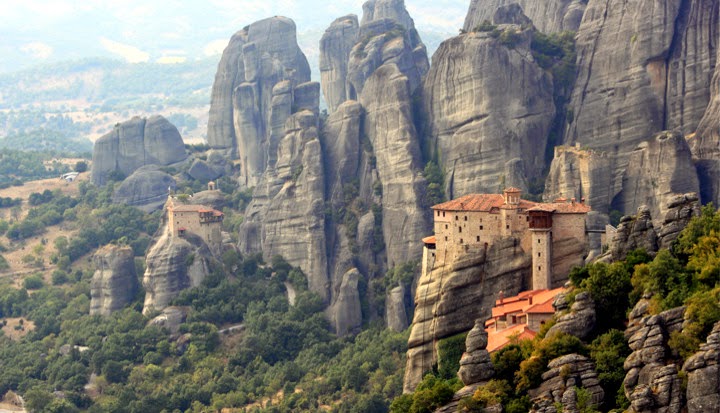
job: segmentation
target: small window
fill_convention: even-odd
[[[483,230],[484,228],[481,224],[479,227],[480,230]]]
[[[448,237],[446,235],[445,237],[445,241],[448,241]]]
[[[539,251],[537,255],[539,256],[537,257],[541,257],[541,253]]]
[[[538,244],[542,241],[540,239],[537,240]]]
[[[476,238],[477,243],[478,242],[480,241],[480,237],[478,235]]]
[[[437,216],[440,216],[440,211],[437,211]]]
[[[529,222],[530,217],[528,215],[526,218],[527,223],[528,222]]]
[[[458,227],[459,233],[462,233],[462,227]]]
[[[538,271],[541,271],[541,266],[538,266]]]
[[[447,231],[448,227],[448,224],[445,224],[445,228]]]
[[[459,217],[457,214],[455,217],[456,222],[458,219],[459,221]]]
[[[506,229],[509,229],[510,227],[509,223],[507,226],[506,224]]]
[[[461,244],[463,244],[463,239],[460,239],[459,242]]]
[[[445,217],[445,211],[443,211],[442,214],[443,217]]]
[[[465,217],[464,215],[464,221],[467,221],[468,220],[466,215]]]

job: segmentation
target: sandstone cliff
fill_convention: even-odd
[[[219,265],[207,245],[199,236],[189,233],[181,237],[173,236],[167,224],[167,215],[165,215],[161,224],[146,255],[146,270],[142,282],[146,292],[143,309],[143,313],[146,314],[154,310],[163,310],[184,289],[198,286],[210,273],[214,265]]]
[[[185,160],[187,156],[185,152],[183,141],[177,129],[162,116],[153,116],[149,118],[134,117],[130,120],[117,124],[113,130],[96,141],[93,148],[92,171],[92,181],[97,185],[103,185],[107,182],[109,173],[117,171],[127,177],[140,167],[147,165],[154,165],[165,166]]]
[[[285,122],[292,112],[305,108],[303,104],[306,100],[313,101],[306,95],[314,93],[313,87],[305,88],[299,86],[310,81],[310,70],[305,56],[297,45],[295,24],[292,20],[282,17],[274,17],[256,22],[235,34],[231,39],[221,58],[213,87],[208,126],[208,143],[214,148],[223,149],[241,161],[241,173],[244,184],[250,187],[255,186],[268,165],[273,164]]]
[[[535,413],[557,413],[558,403],[562,408],[562,412],[579,412],[577,389],[581,388],[587,391],[592,405],[596,407],[601,405],[605,396],[604,391],[599,384],[598,374],[592,361],[582,355],[570,354],[551,360],[548,364],[548,371],[542,374],[543,381],[539,388],[529,391],[534,405],[530,412]]]
[[[689,358],[683,365],[683,370],[688,373],[687,391],[686,395],[687,401],[687,409],[688,413],[699,413],[720,410],[720,374],[717,372],[720,367],[720,321],[714,325],[711,333],[707,337],[706,343],[702,344],[698,352]]]
[[[576,31],[580,25],[586,2],[579,0],[550,0],[546,1],[524,0],[472,0],[463,26],[464,30],[469,32],[485,21],[492,21],[495,13],[499,8],[513,4],[518,4],[529,18],[537,29],[546,33],[566,31]]]
[[[527,287],[525,280],[529,280],[531,263],[530,258],[521,248],[516,238],[506,238],[496,243],[487,250],[476,251],[457,260],[435,268],[419,279],[415,299],[415,312],[408,344],[407,362],[405,371],[404,392],[412,392],[425,374],[437,361],[437,340],[472,329],[477,319],[487,320],[500,290],[510,297]]]
[[[92,279],[90,293],[91,297],[90,310],[91,316],[96,314],[106,316],[123,308],[134,300],[139,288],[139,283],[135,266],[133,250],[127,246],[108,245],[98,249],[93,258],[93,263],[96,269]]]
[[[606,182],[597,182],[593,192],[608,196],[604,202],[593,200],[593,208],[607,211],[607,206],[623,190],[623,178],[633,152],[637,146],[661,131],[673,129],[686,136],[695,130],[710,99],[709,85],[716,58],[715,48],[718,18],[718,2],[713,0],[650,2],[638,0],[628,1],[612,0],[608,2],[594,1],[589,2],[577,35],[577,77],[569,109],[569,123],[564,138],[566,144],[579,143],[608,157],[609,171]],[[620,203],[622,207],[629,207],[634,201]],[[581,184],[576,181],[573,186],[577,189]],[[692,174],[684,170],[677,173]],[[686,187],[682,192],[694,190]],[[616,47],[621,44],[628,47]]]
[[[140,168],[135,171],[120,184],[115,190],[112,196],[112,202],[117,203],[124,204],[136,207],[148,213],[161,208],[167,199],[169,191],[174,190],[176,186],[176,182],[174,178],[168,174],[159,170],[157,166],[153,165],[148,165]]]
[[[365,82],[374,71],[384,64],[393,63],[409,78],[411,91],[415,91],[429,67],[426,49],[422,43],[416,30],[412,19],[405,8],[404,0],[372,0],[364,3],[362,22],[358,25],[357,17],[353,15],[342,17],[335,20],[323,35],[320,45],[320,69],[324,95],[330,113],[334,112],[343,101],[359,99]]]
[[[530,50],[531,31],[510,25],[503,29],[516,32],[517,42],[510,48],[490,32],[474,32],[458,36],[443,42],[433,57],[433,63],[423,87],[423,93],[429,141],[423,144],[439,155],[439,162],[445,173],[447,197],[451,198],[470,193],[498,193],[508,186],[527,187],[527,180],[539,177],[545,167],[544,156],[547,138],[555,114],[552,77],[535,63]]]

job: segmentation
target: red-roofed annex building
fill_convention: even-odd
[[[422,269],[424,276],[435,267],[452,261],[462,254],[470,254],[486,250],[502,237],[514,237],[519,240],[520,246],[525,252],[532,255],[532,289],[550,289],[553,285],[553,243],[557,240],[575,240],[587,246],[587,240],[585,222],[586,215],[592,209],[583,202],[559,199],[552,203],[538,203],[521,199],[521,190],[516,188],[506,188],[503,194],[470,194],[432,207],[434,219],[434,236],[423,238],[424,250]],[[571,269],[562,267],[554,270],[566,272]]]

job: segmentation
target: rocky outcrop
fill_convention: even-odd
[[[156,165],[142,167],[134,172],[117,187],[112,196],[112,201],[116,203],[128,205],[136,207],[148,213],[161,208],[164,204],[170,191],[174,190],[176,186],[176,182],[174,178],[168,174],[158,169]]]
[[[462,28],[469,33],[485,21],[492,21],[498,9],[516,4],[520,6],[525,14],[529,17],[535,27],[542,32],[547,33],[566,31],[576,31],[580,25],[587,2],[580,0],[552,0],[539,2],[534,0],[472,0]]]
[[[626,373],[624,384],[625,393],[631,405],[629,412],[680,412],[683,404],[683,398],[680,378],[678,374],[678,367],[671,362],[672,358],[667,342],[671,333],[682,330],[684,307],[675,308],[656,315],[647,315],[648,307],[647,297],[639,302],[631,313],[629,321],[630,328],[626,330],[625,334],[632,352],[625,361],[624,366]]]
[[[421,173],[422,166],[419,143],[413,121],[409,79],[392,63],[381,67],[369,78],[361,98],[361,102],[366,111],[363,129],[370,141],[376,158],[377,171],[382,187],[382,212],[383,234],[389,268],[421,257],[421,244],[417,241],[430,231],[430,212],[423,203],[424,193],[427,184]]]
[[[689,358],[683,365],[683,371],[688,372],[687,391],[687,409],[688,413],[695,413],[719,411],[720,409],[720,321],[714,325],[714,326],[705,343],[701,345],[699,351]]]
[[[347,84],[348,62],[351,50],[358,40],[359,32],[359,23],[356,15],[348,15],[335,20],[325,32],[320,41],[320,72],[322,89],[329,113],[333,114],[344,101],[356,98],[349,95]]]
[[[163,309],[160,314],[149,321],[147,325],[166,329],[172,336],[178,336],[180,331],[180,327],[186,320],[191,308],[189,307],[171,306]]]
[[[649,208],[645,206],[638,208],[637,214],[633,216],[624,216],[621,221],[609,246],[609,253],[613,261],[624,259],[628,253],[636,249],[643,249],[650,254],[653,254],[661,249],[668,249],[693,217],[700,214],[699,198],[695,192],[682,195],[677,194],[670,198],[665,207],[666,212],[662,221],[653,221]]]
[[[139,282],[137,277],[133,250],[127,246],[108,245],[98,249],[93,258],[93,263],[96,269],[92,279],[90,293],[91,297],[90,310],[90,315],[101,315],[106,316],[125,307],[135,299],[139,289]]]
[[[214,265],[218,265],[207,244],[198,236],[188,232],[182,237],[173,236],[167,223],[167,213],[163,218],[163,222],[158,230],[146,255],[146,269],[143,279],[143,286],[146,292],[143,313],[147,314],[155,310],[163,310],[182,290],[198,286],[210,273]]]
[[[543,197],[545,202],[551,202],[559,198],[584,200],[593,210],[607,214],[612,197],[609,191],[610,180],[611,176],[607,173],[611,163],[606,153],[595,151],[588,148],[582,148],[578,144],[574,146],[555,146],[554,155],[546,181]]]
[[[519,240],[512,238],[506,238],[497,242],[486,250],[474,251],[451,262],[435,268],[419,279],[415,297],[415,311],[409,340],[404,385],[404,392],[412,392],[425,374],[437,361],[437,351],[435,347],[436,341],[474,328],[475,320],[488,318],[497,296],[500,291],[509,296],[519,293],[529,281],[531,261],[529,256],[520,248]]]
[[[424,145],[437,153],[446,178],[446,194],[451,198],[470,193],[497,193],[509,186],[525,187],[530,179],[539,177],[545,167],[544,156],[547,138],[555,112],[553,101],[553,84],[551,76],[536,64],[530,51],[530,31],[516,26],[504,26],[505,30],[517,31],[517,43],[509,48],[489,32],[468,33],[444,41],[433,56],[433,63],[423,86],[424,103],[429,139]]]
[[[317,115],[311,111],[305,110],[291,116],[286,122],[284,136],[278,145],[276,165],[267,171],[253,193],[253,199],[246,212],[246,218],[239,230],[239,248],[242,253],[262,253],[268,259],[275,255],[282,255],[291,265],[300,267],[307,276],[310,290],[329,301],[329,284],[325,241],[324,178],[323,160],[317,127]]]
[[[409,325],[408,317],[405,306],[405,300],[406,290],[403,285],[392,288],[388,293],[386,299],[386,319],[387,327],[393,331],[400,332],[406,329]]]
[[[650,2],[639,0],[612,0],[608,2],[589,2],[577,35],[577,77],[569,109],[573,115],[567,128],[564,139],[565,144],[579,143],[609,157],[609,178],[604,188],[597,188],[594,192],[605,193],[612,199],[623,190],[623,177],[630,161],[630,156],[637,146],[662,130],[677,129],[683,134],[688,134],[695,130],[709,100],[710,71],[714,66],[718,15],[717,2],[713,0]],[[619,43],[629,47],[616,47]],[[593,204],[594,209],[603,208]]]
[[[584,356],[576,354],[568,354],[552,360],[548,364],[548,371],[542,374],[543,381],[539,388],[529,391],[534,405],[530,412],[537,413],[558,413],[557,407],[562,406],[562,412],[579,412],[577,389],[584,389],[588,392],[591,404],[597,407],[601,405],[605,396],[604,391],[599,384],[598,375],[595,369],[594,363]]]
[[[494,376],[495,372],[489,353],[486,349],[488,340],[488,336],[485,330],[485,322],[481,319],[477,319],[473,327],[468,334],[466,340],[465,350],[459,362],[460,366],[458,373],[458,378],[467,386],[488,380]]]
[[[694,159],[697,166],[701,189],[700,194],[703,203],[712,202],[716,205],[720,205],[720,179],[716,179],[720,174],[720,67],[717,63],[720,59],[720,48],[716,48],[716,63],[710,86],[710,101],[699,123],[695,135],[690,138],[690,143]],[[717,37],[717,26],[714,26],[714,30],[709,33],[713,38]],[[713,4],[716,10],[718,7],[718,1],[706,1],[705,3]],[[705,15],[711,18],[717,17],[718,12]],[[704,76],[709,72],[703,72]]]
[[[548,337],[561,333],[565,333],[576,336],[581,339],[586,339],[595,327],[596,317],[595,304],[588,292],[582,292],[576,295],[574,303],[571,306],[569,311],[565,313],[560,313],[555,324],[549,329],[546,335]],[[566,294],[558,296],[553,304],[557,311],[567,307],[567,303],[562,301],[566,299]]]
[[[297,44],[295,23],[290,19],[277,16],[256,22],[236,33],[231,39],[221,58],[213,87],[208,126],[208,142],[213,148],[225,150],[240,160],[243,183],[248,187],[255,186],[267,166],[274,163],[277,147],[286,121],[291,114],[306,105],[308,90],[299,86],[310,81],[310,71],[307,60]]]
[[[223,169],[219,168],[213,166],[207,162],[200,159],[195,159],[189,168],[188,173],[193,179],[205,182],[214,180],[223,175],[224,172]]]
[[[404,0],[370,0],[363,5],[363,17],[360,26],[355,15],[346,16],[335,20],[323,35],[320,45],[320,68],[324,95],[331,113],[337,109],[343,101],[359,99],[367,79],[382,65],[394,63],[409,80],[412,93],[417,89],[429,67],[426,49],[420,39],[413,22],[404,5]]]
[[[97,140],[93,148],[92,171],[92,181],[97,185],[103,185],[107,182],[109,174],[116,171],[123,176],[128,176],[141,167],[147,165],[167,166],[185,160],[187,156],[182,139],[176,127],[161,116],[153,116],[149,118],[134,117],[130,120],[117,124],[112,131]]]
[[[360,281],[361,275],[358,270],[353,268],[353,269],[344,274],[337,297],[328,309],[328,315],[336,333],[341,336],[358,331],[362,323],[362,315],[360,299],[358,292],[358,282]]]
[[[648,205],[652,217],[660,218],[666,215],[669,201],[678,194],[693,192],[698,194],[699,188],[698,180],[690,149],[684,137],[678,133],[661,132],[648,141],[641,143],[635,150],[630,153],[628,166],[624,173],[621,192],[615,204],[617,210],[628,211],[633,211],[642,205]]]

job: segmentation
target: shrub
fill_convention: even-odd
[[[25,278],[23,282],[23,287],[28,290],[37,290],[43,288],[44,282],[41,276],[37,274],[35,274]]]
[[[468,333],[462,333],[440,340],[438,344],[438,354],[439,374],[441,378],[450,379],[455,377],[460,367],[459,363],[462,355],[465,350],[465,341]]]
[[[61,270],[55,270],[52,274],[52,284],[55,285],[61,285],[67,283],[69,280],[68,274],[65,271]]]

